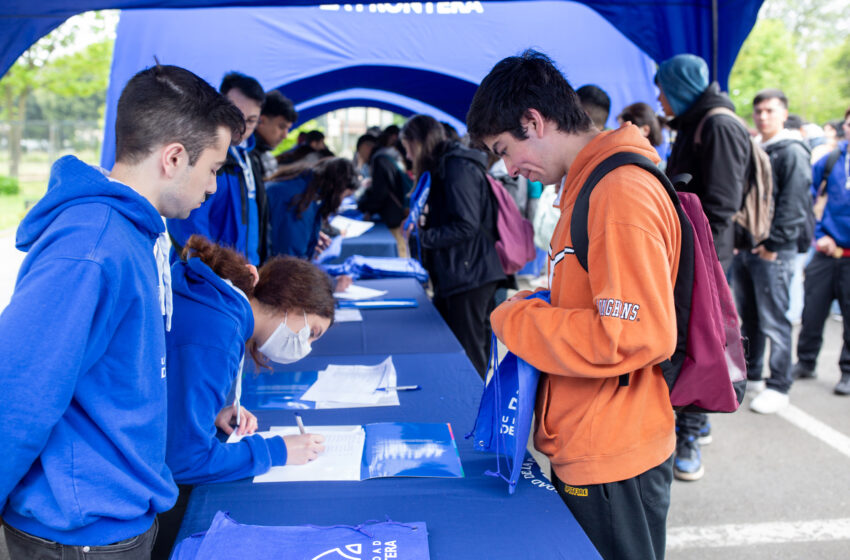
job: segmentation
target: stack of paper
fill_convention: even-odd
[[[387,294],[387,290],[379,290],[366,287],[351,283],[345,291],[341,292],[335,292],[334,295],[337,298],[347,300],[363,300],[378,297]]]
[[[324,370],[319,372],[316,382],[301,396],[301,400],[321,402],[332,402],[374,405],[386,396],[386,392],[376,390],[380,387],[389,386],[389,377],[395,378],[395,369],[391,358],[388,358],[376,366],[354,365],[345,366],[339,365],[330,365]]]
[[[359,309],[353,308],[349,308],[341,309],[335,309],[334,319],[334,323],[353,322],[363,322],[363,317]]]
[[[330,225],[340,231],[345,238],[349,238],[358,237],[370,229],[375,226],[374,222],[370,222],[353,219],[338,215],[330,219]]]

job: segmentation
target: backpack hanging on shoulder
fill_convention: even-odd
[[[744,239],[743,246],[755,247],[769,237],[774,211],[774,190],[772,168],[768,154],[761,147],[756,139],[750,135],[747,127],[743,120],[733,111],[725,107],[715,107],[706,112],[697,126],[694,137],[695,145],[702,145],[701,133],[706,121],[716,115],[725,115],[734,118],[743,128],[746,133],[751,145],[751,155],[748,167],[748,177],[747,184],[743,186],[742,204],[739,210],[733,217],[737,232],[736,238],[742,234]]]
[[[726,279],[717,257],[709,224],[697,196],[692,193],[677,193],[670,181],[650,159],[635,153],[622,152],[610,156],[596,167],[582,187],[573,210],[570,228],[575,255],[584,269],[588,269],[587,257],[589,234],[587,227],[590,196],[595,186],[606,174],[623,165],[634,165],[649,172],[662,184],[673,203],[682,229],[681,251],[674,292],[677,338],[674,354],[660,365],[670,392],[671,403],[677,411],[711,412],[735,412],[743,400],[746,384],[746,365],[737,314]],[[628,373],[620,377],[620,385],[628,385]]]
[[[515,202],[502,183],[488,173],[484,172],[491,191],[493,193],[497,208],[496,222],[499,239],[495,241],[495,247],[504,272],[509,275],[514,274],[520,270],[529,262],[536,258],[536,250],[534,244],[534,232],[532,224],[522,216]]]

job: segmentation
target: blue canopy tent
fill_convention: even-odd
[[[741,45],[754,24],[763,0],[645,0],[640,2],[625,0],[589,0],[582,2],[603,16],[656,62],[684,52],[694,53],[709,61],[714,76],[725,89],[730,71]],[[0,77],[4,74],[19,56],[34,42],[58,26],[70,16],[90,10],[115,9],[185,8],[255,6],[303,6],[323,4],[322,0],[42,0],[5,0],[0,7]],[[428,3],[417,4],[435,12],[456,3],[446,2]],[[351,10],[358,11],[378,1],[364,0],[350,6]]]
[[[422,112],[451,123],[463,134],[465,114],[478,83],[497,60],[535,45],[561,64],[574,84],[596,83],[608,91],[615,111],[636,100],[653,102],[656,94],[652,82],[654,63],[599,15],[581,4],[555,1],[549,2],[465,3],[451,13],[434,14],[363,10],[352,12],[332,7],[172,10],[149,10],[124,12],[118,27],[110,86],[107,95],[107,117],[102,162],[105,167],[112,166],[114,110],[126,80],[155,60],[188,68],[216,86],[225,72],[236,69],[257,78],[265,89],[279,88],[295,102],[303,120],[340,107],[361,105],[383,107],[405,115]],[[565,32],[563,21],[580,22]]]

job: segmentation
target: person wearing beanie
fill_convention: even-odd
[[[654,82],[659,88],[659,100],[667,116],[672,117],[668,124],[677,134],[666,168],[666,174],[670,177],[685,173],[692,176],[691,181],[681,189],[694,193],[699,197],[711,228],[718,259],[727,274],[732,261],[735,245],[735,232],[732,219],[741,206],[744,187],[747,183],[751,148],[748,130],[733,113],[716,111],[721,108],[734,112],[735,108],[727,94],[721,91],[718,83],[709,81],[708,66],[702,58],[689,54],[680,54],[660,63]],[[680,480],[696,481],[705,474],[701,458],[700,444],[709,444],[711,437],[707,416],[702,413],[678,413],[676,419],[677,444],[674,462],[674,476]]]

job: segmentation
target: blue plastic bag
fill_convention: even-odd
[[[474,427],[466,437],[473,437],[473,446],[477,451],[496,453],[496,471],[486,471],[488,475],[500,477],[508,483],[509,494],[514,494],[526,452],[535,405],[539,371],[509,351],[502,361],[498,363],[497,340],[494,334],[492,340],[490,358],[493,368],[493,374],[483,393]],[[541,291],[531,295],[527,299],[539,298],[549,302],[549,291]],[[506,472],[502,472],[504,461]]]
[[[334,275],[348,274],[354,279],[371,279],[412,277],[421,282],[426,282],[429,275],[419,262],[413,259],[397,257],[366,257],[358,255],[353,255],[345,260],[341,265],[324,265],[323,269],[329,274]]]
[[[268,560],[325,558],[344,559],[362,559],[375,557],[414,560],[430,560],[425,523],[367,522],[358,526],[341,525],[329,527],[309,526],[269,526],[243,525],[232,520],[226,513],[218,511],[207,533],[191,536],[177,545],[172,553],[171,560],[195,560],[217,558]]]

